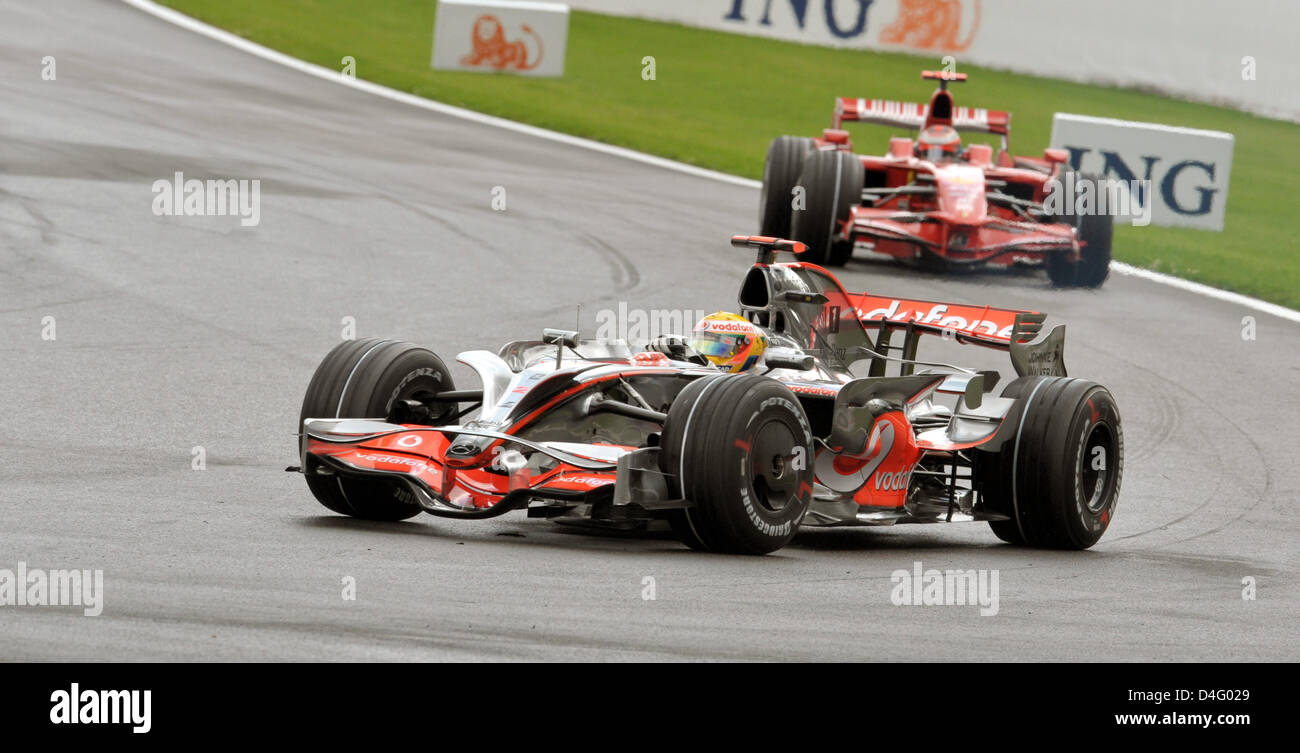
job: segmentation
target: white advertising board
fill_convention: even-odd
[[[1071,165],[1081,171],[1124,182],[1147,181],[1138,198],[1142,206],[1151,201],[1150,224],[1217,230],[1223,229],[1235,137],[1228,133],[1180,128],[1162,125],[1058,113],[1054,116],[1051,146],[1069,151]]]
[[[651,19],[810,44],[905,51],[931,57],[936,68],[943,56],[955,56],[958,70],[969,64],[1099,84],[1150,88],[1182,98],[1233,106],[1263,115],[1300,121],[1300,100],[1294,96],[1300,84],[1300,53],[1294,39],[1300,24],[1300,3],[1295,0],[1038,0],[568,0],[574,9]],[[863,71],[863,92],[842,92],[842,96],[869,96],[870,71]]]

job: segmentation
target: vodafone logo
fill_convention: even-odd
[[[894,472],[878,472],[875,476],[875,488],[880,491],[902,491],[907,489],[908,485],[909,470]]]
[[[931,324],[959,331],[976,333],[1009,340],[1014,324],[1008,324],[1001,326],[999,322],[977,316],[968,319],[959,315],[950,313],[948,304],[932,304],[928,309],[918,308],[914,310],[902,309],[904,301],[894,299],[886,306],[866,311],[857,310],[858,317],[866,321],[885,320],[900,322],[915,321],[922,324]],[[975,309],[978,313],[986,315],[992,312],[988,309]],[[910,307],[918,302],[906,302]]]
[[[749,333],[754,331],[754,326],[744,322],[709,322],[706,326],[705,331],[723,333]]]
[[[803,384],[786,382],[787,386],[792,392],[799,394],[803,394],[827,397],[834,397],[838,395],[838,390],[829,388]]]
[[[559,482],[583,485],[590,487],[596,487],[612,483],[612,479],[596,476],[564,476],[556,480],[557,484]]]
[[[368,461],[376,464],[380,463],[406,466],[415,469],[422,469],[428,466],[425,461],[408,458],[386,455],[382,455],[357,453],[353,456],[357,459]]]

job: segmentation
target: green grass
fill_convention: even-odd
[[[430,62],[435,9],[432,0],[162,0],[165,4],[257,42],[326,67],[340,68],[342,56],[356,57],[356,76],[447,103],[739,175],[759,178],[768,141],[780,134],[814,135],[830,124],[833,97],[850,95],[924,102],[932,87],[919,79],[919,69],[937,67],[934,60],[908,55],[822,48],[582,12],[572,13],[566,73],[562,79],[528,79],[503,75],[433,71]],[[958,104],[1013,111],[1012,151],[1038,155],[1048,143],[1053,112],[1061,111],[1224,131],[1237,136],[1225,228],[1223,233],[1167,228],[1117,227],[1115,254],[1120,260],[1300,308],[1300,250],[1295,237],[1300,178],[1300,125],[1250,116],[1237,111],[1122,90],[965,67],[972,80],[958,89]],[[857,151],[883,151],[889,131],[864,125],[854,132]],[[657,80],[643,81],[641,59],[655,56]]]

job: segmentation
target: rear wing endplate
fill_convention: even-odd
[[[1065,325],[1058,325],[1041,338],[1030,340],[1041,329],[1041,318],[1033,330],[1033,334],[1027,335],[1025,340],[1020,340],[1014,333],[1009,348],[1013,366],[1018,376],[1042,375],[1047,376],[1068,376],[1063,358],[1065,335]]]

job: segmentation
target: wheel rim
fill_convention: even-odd
[[[769,512],[779,513],[789,506],[796,495],[800,474],[793,466],[794,452],[799,443],[790,427],[779,421],[769,421],[759,428],[750,447],[751,486],[760,505]]]
[[[1113,465],[1116,460],[1114,435],[1109,426],[1103,423],[1097,423],[1088,433],[1081,459],[1080,480],[1080,493],[1089,512],[1095,515],[1100,513],[1109,504],[1112,480],[1115,476]]]

